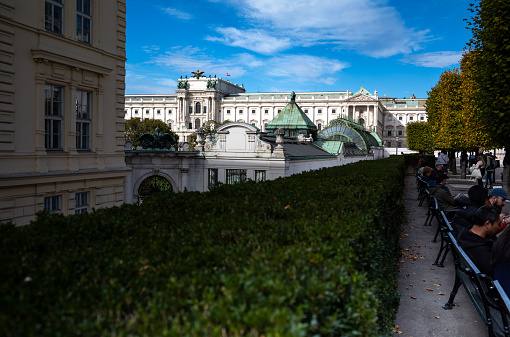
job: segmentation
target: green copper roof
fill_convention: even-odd
[[[360,90],[359,90],[353,94],[353,96],[356,95],[361,94],[368,95],[372,95],[371,93],[362,87],[361,86]]]
[[[313,144],[332,154],[336,154],[340,153],[342,146],[343,142],[341,141],[314,141]]]
[[[338,118],[330,122],[329,126],[327,127],[319,133],[320,139],[328,141],[339,141],[347,143],[354,143],[360,150],[365,151],[369,150],[371,146],[381,146],[382,143],[380,138],[369,132],[361,125],[351,119],[343,118]]]
[[[316,130],[316,126],[309,118],[292,99],[287,105],[281,112],[277,114],[273,120],[267,124],[266,129],[267,130],[275,129],[279,128],[286,129],[311,129]]]

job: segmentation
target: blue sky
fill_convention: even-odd
[[[357,91],[362,86],[371,92],[378,91],[379,96],[408,97],[413,94],[418,98],[427,98],[427,92],[436,84],[443,70],[455,68],[471,35],[464,20],[470,18],[467,0],[207,0],[127,0],[127,31],[126,94],[175,94],[177,79],[199,69],[210,75],[228,79],[245,87],[247,92],[314,91]]]

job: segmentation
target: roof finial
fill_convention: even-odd
[[[292,91],[290,95],[291,101],[291,103],[295,103],[295,99],[296,95],[294,91]]]

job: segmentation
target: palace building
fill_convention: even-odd
[[[74,0],[0,0],[0,20],[2,27],[0,40],[0,221],[9,221],[17,225],[24,225],[35,219],[35,214],[42,210],[67,215],[87,212],[93,208],[108,207],[122,204],[124,200],[124,178],[131,173],[125,164],[124,141],[124,117],[126,0],[98,1]]]
[[[171,129],[179,135],[181,141],[188,141],[190,136],[206,122],[212,120],[222,123],[228,121],[248,123],[265,132],[267,126],[289,102],[291,93],[247,93],[243,85],[239,85],[215,76],[206,76],[198,70],[192,76],[178,79],[176,93],[165,95],[126,95],[125,106],[125,118],[158,119],[169,125]],[[371,93],[363,87],[357,91],[297,92],[295,100],[307,116],[316,126],[318,133],[339,117],[355,121],[364,127],[367,131],[374,132],[379,136],[386,148],[398,148],[407,150],[406,123],[416,121],[426,121],[425,103],[426,99],[418,99],[414,97],[398,99],[379,95],[377,91]]]

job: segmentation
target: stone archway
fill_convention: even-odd
[[[142,203],[144,198],[154,193],[161,192],[172,192],[173,190],[171,183],[165,178],[160,176],[155,175],[147,178],[143,180],[138,189],[138,204]]]

